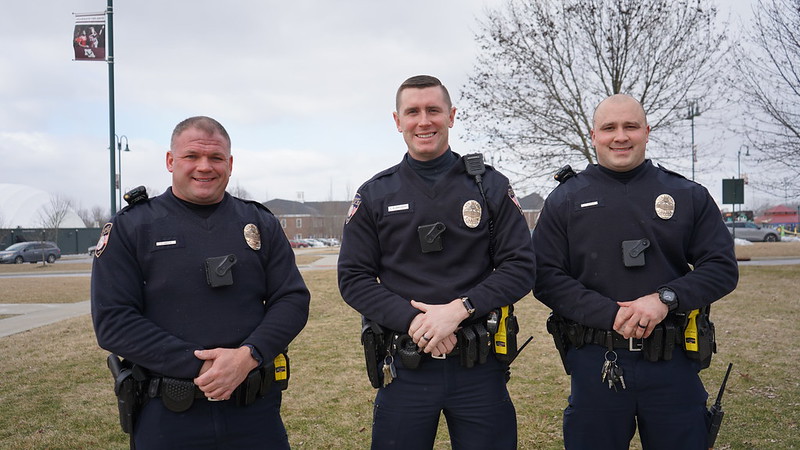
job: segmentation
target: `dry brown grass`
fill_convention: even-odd
[[[89,300],[90,296],[90,277],[86,274],[81,276],[20,278],[0,278],[0,303],[71,303]]]
[[[740,259],[745,258],[758,259],[781,258],[800,258],[800,242],[794,241],[789,242],[777,242],[771,243],[767,242],[753,243],[750,245],[737,245],[735,248],[736,256]]]
[[[56,263],[43,265],[42,263],[6,264],[0,264],[0,274],[43,274],[66,273],[83,273],[91,271],[91,262],[68,262],[57,261]]]
[[[724,402],[726,415],[716,447],[720,449],[800,448],[800,326],[800,298],[797,294],[800,265],[782,266],[743,266],[738,289],[714,305],[712,315],[718,331],[719,350],[710,368],[700,373],[713,398],[729,361],[735,363]],[[0,448],[28,449],[127,448],[126,435],[120,432],[110,376],[105,366],[106,352],[97,347],[88,315],[0,339]],[[282,409],[292,446],[299,449],[360,449],[369,448],[373,390],[368,383],[363,366],[362,350],[358,340],[359,315],[343,302],[336,287],[336,272],[330,270],[303,272],[312,294],[311,315],[307,326],[290,347],[292,376]],[[561,416],[569,390],[569,377],[565,374],[544,324],[548,309],[530,296],[516,303],[523,339],[532,334],[535,338],[514,363],[509,388],[517,410],[520,449],[561,449]],[[435,449],[450,448],[442,425]],[[37,290],[42,279],[33,278],[27,290]],[[631,448],[640,448],[637,441]]]

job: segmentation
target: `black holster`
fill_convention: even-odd
[[[717,352],[715,333],[715,325],[710,319],[710,305],[700,309],[696,317],[697,337],[697,351],[686,351],[687,357],[700,362],[701,370],[709,367],[713,354]]]
[[[385,329],[377,323],[362,316],[361,344],[363,345],[368,378],[373,388],[378,388],[383,386],[383,377],[380,365],[386,355],[386,346],[385,341],[387,337],[387,333]]]
[[[568,337],[564,332],[566,325],[561,317],[551,312],[546,322],[546,328],[549,334],[551,334],[553,338],[555,346],[559,354],[562,364],[567,375],[572,374],[566,360],[566,355],[569,348]]]
[[[126,360],[121,360],[116,354],[109,354],[107,358],[107,364],[114,378],[114,392],[117,398],[120,423],[122,431],[128,434],[132,434],[137,416],[146,400],[146,396],[144,390],[144,384],[145,378],[143,373]]]

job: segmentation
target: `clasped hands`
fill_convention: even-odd
[[[635,339],[647,338],[658,324],[666,318],[668,311],[668,306],[661,302],[657,293],[652,293],[629,302],[616,302],[620,307],[615,318],[613,329],[625,338],[637,338]]]
[[[209,400],[225,400],[230,399],[233,392],[245,379],[250,371],[258,367],[258,362],[252,357],[249,347],[240,347],[238,348],[217,348],[206,350],[198,350],[194,352],[195,356],[204,362],[198,375],[193,381]]]
[[[436,357],[448,354],[453,350],[457,343],[455,332],[462,321],[468,318],[469,314],[464,307],[462,300],[458,298],[446,304],[429,304],[412,300],[410,305],[422,312],[415,316],[409,327],[408,334],[422,351]]]

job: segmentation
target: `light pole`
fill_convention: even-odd
[[[692,169],[692,176],[691,178],[694,182],[695,176],[696,149],[695,146],[694,121],[694,117],[701,116],[699,111],[695,100],[690,100],[688,107],[688,113],[686,119],[691,121],[691,147]]]
[[[745,145],[741,145],[737,153],[737,179],[741,180],[741,163],[742,147],[746,148],[745,156],[750,156],[749,150],[749,146]],[[736,224],[738,217],[736,214],[735,203],[733,209],[734,217],[733,232],[733,236],[734,240],[736,236],[735,232],[736,230]],[[740,213],[744,199],[744,185],[742,182],[742,197],[740,205]]]
[[[118,171],[116,179],[117,186],[119,190],[118,195],[119,202],[118,203],[120,209],[123,207],[122,202],[122,193],[121,170],[121,163],[122,141],[124,138],[125,144],[124,152],[129,152],[128,139],[126,135],[119,136],[115,135],[117,152],[118,156],[117,160],[118,164]]]

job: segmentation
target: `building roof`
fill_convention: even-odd
[[[25,185],[0,183],[0,228],[42,228],[42,215],[50,207],[51,195],[44,191],[37,188]],[[60,228],[86,228],[83,220],[70,208],[63,219]]]
[[[543,206],[544,200],[538,193],[533,193],[529,195],[518,199],[520,204],[523,210],[541,210]]]

